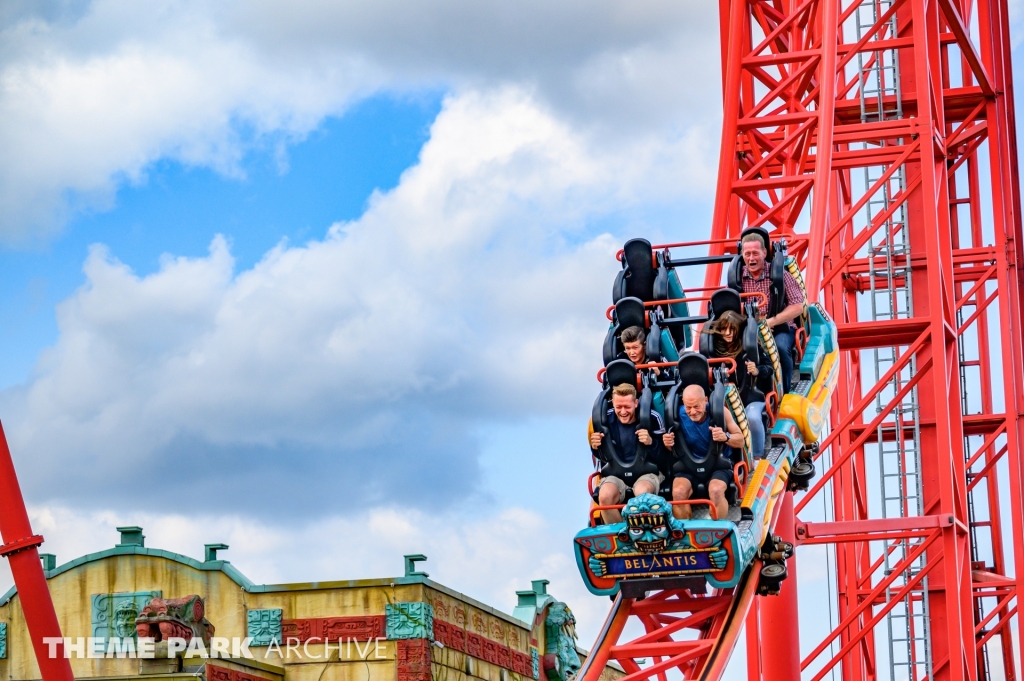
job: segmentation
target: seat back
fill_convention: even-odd
[[[603,361],[606,366],[618,357],[623,350],[619,336],[624,329],[633,326],[648,327],[647,320],[648,316],[642,300],[634,297],[626,297],[618,300],[615,305],[612,315],[612,323],[607,331],[603,347]]]
[[[625,297],[634,297],[646,302],[654,299],[654,284],[657,274],[653,258],[651,243],[644,239],[633,239],[625,243],[623,250],[622,265],[623,269],[617,275],[613,285],[612,298],[614,303]]]
[[[661,327],[660,322],[661,316],[657,313],[651,313],[649,317],[650,325],[645,345],[645,352],[648,362],[678,362],[679,354],[672,333],[668,328]]]
[[[708,305],[708,319],[705,323],[705,328],[709,329],[718,317],[727,311],[733,311],[742,315],[743,308],[739,292],[730,288],[722,288],[713,293]],[[701,354],[710,359],[715,357],[713,333],[701,333],[699,339],[699,350]]]
[[[758,326],[759,322],[756,316],[756,305],[749,302],[744,307],[745,317],[746,321],[742,333],[742,342],[744,350],[748,358],[755,362],[759,355],[760,339]]]
[[[635,365],[629,359],[615,359],[607,365],[604,378],[604,383],[605,387],[611,388],[624,383],[628,383],[637,386],[637,371]]]

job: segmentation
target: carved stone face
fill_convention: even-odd
[[[136,619],[138,615],[138,611],[134,603],[130,601],[123,601],[116,609],[114,614],[113,629],[116,635],[121,638],[133,637],[136,632]]]
[[[627,529],[628,539],[638,551],[645,553],[655,553],[666,549],[669,530],[667,523],[667,513],[641,513],[630,516]]]

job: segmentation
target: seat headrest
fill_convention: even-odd
[[[650,242],[644,239],[633,239],[626,242],[623,248],[623,262],[624,272],[619,291],[626,296],[635,297],[645,302],[654,300],[654,283],[657,273],[653,260],[653,251]]]
[[[739,314],[743,315],[742,305],[740,295],[738,292],[730,288],[724,288],[716,291],[712,294],[709,306],[709,312],[712,319],[719,317],[725,312],[730,310]]]
[[[678,381],[681,385],[686,386],[694,384],[700,385],[704,390],[706,395],[710,395],[709,369],[708,359],[704,356],[698,353],[689,351],[683,353],[680,357],[678,364]]]
[[[742,231],[740,237],[737,252],[739,253],[742,249],[742,239],[749,234],[757,234],[761,239],[765,248],[768,252],[767,257],[769,260],[773,255],[773,246],[769,232],[765,229],[761,227],[750,227]]]
[[[606,384],[610,387],[614,387],[623,383],[627,383],[635,386],[637,371],[635,366],[629,359],[618,359],[609,363],[606,368],[605,378]]]
[[[735,255],[729,265],[727,273],[727,285],[732,289],[738,292],[743,292],[742,281],[742,269],[744,265],[743,258],[739,255]]]
[[[620,332],[623,330],[632,326],[638,326],[645,329],[647,325],[646,313],[643,301],[635,297],[626,297],[621,299],[615,304],[614,319]]]

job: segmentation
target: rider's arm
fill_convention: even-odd
[[[726,421],[726,429],[728,436],[727,445],[734,448],[741,448],[744,443],[744,439],[742,433],[733,418],[730,412],[726,411],[725,413]]]
[[[784,272],[784,288],[786,293],[787,305],[778,315],[768,321],[770,327],[778,326],[789,322],[798,317],[803,313],[805,300],[799,285],[789,272]]]
[[[758,389],[766,395],[773,390],[774,368],[768,355],[762,348],[758,347],[757,360],[756,364],[758,369],[758,374],[755,379],[755,384]]]

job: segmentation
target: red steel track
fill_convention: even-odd
[[[1012,567],[1024,565],[1024,518],[1021,438],[1024,421],[1024,332],[1020,316],[1024,271],[1007,0],[720,0],[724,118],[710,254],[721,255],[744,228],[759,225],[786,239],[805,274],[809,300],[822,302],[838,326],[842,370],[831,407],[831,431],[820,445],[817,479],[808,491],[782,503],[774,531],[798,545],[825,545],[832,577],[828,620],[800,627],[796,573],[802,550],[789,562],[789,577],[778,597],[753,597],[750,589],[702,598],[668,590],[642,601],[617,600],[581,679],[595,681],[604,660],[617,659],[629,679],[720,678],[745,614],[748,678],[781,681],[801,679],[1018,679],[1014,651],[1021,643],[1017,617],[1019,579]],[[624,644],[618,641],[630,617],[648,633]],[[707,269],[705,288],[722,283],[721,264]]]

